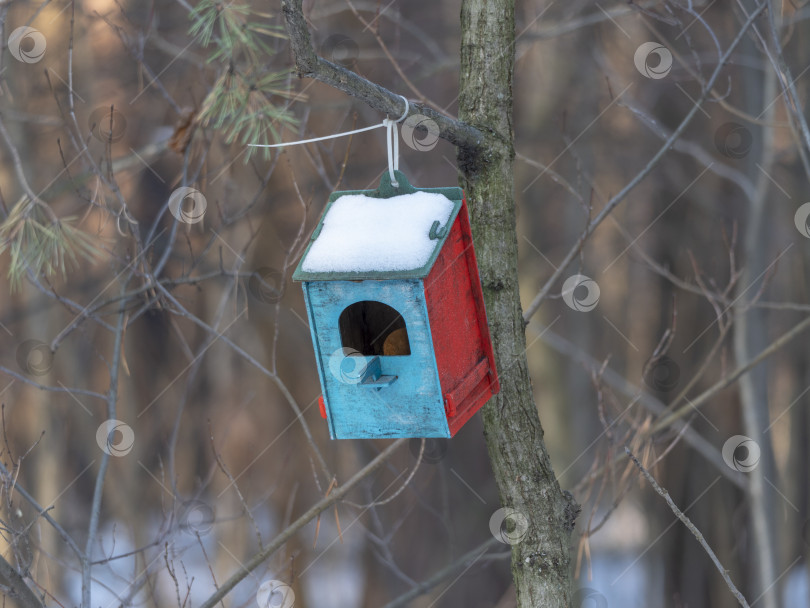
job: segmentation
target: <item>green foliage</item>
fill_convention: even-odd
[[[267,144],[271,133],[275,142],[279,140],[278,128],[284,125],[294,126],[296,121],[286,108],[272,103],[271,97],[290,97],[290,92],[282,86],[287,76],[286,72],[269,72],[257,67],[268,64],[267,58],[274,52],[265,42],[265,37],[284,37],[280,27],[266,24],[271,15],[256,11],[248,3],[202,0],[191,13],[192,24],[189,31],[205,48],[215,42],[215,49],[208,59],[209,63],[219,64],[219,76],[203,102],[200,117],[201,123],[223,131],[227,144],[237,140],[243,144],[252,143]],[[247,148],[246,161],[256,149],[257,148]],[[265,157],[269,158],[269,149],[263,149]]]
[[[24,197],[11,209],[7,218],[0,225],[0,254],[9,251],[11,259],[9,266],[8,275],[12,290],[18,289],[25,274],[29,269],[36,277],[43,276],[52,277],[59,275],[64,278],[66,274],[66,260],[76,267],[79,257],[91,261],[102,251],[94,245],[94,237],[73,226],[74,217],[58,218],[41,202]]]

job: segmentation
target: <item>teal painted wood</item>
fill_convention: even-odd
[[[321,361],[320,353],[322,352],[317,332],[315,328],[316,324],[313,312],[313,307],[310,302],[310,291],[309,289],[310,283],[303,281],[302,286],[309,325],[311,335],[313,344],[316,362],[316,366],[324,399],[326,398],[324,371]],[[331,419],[327,414],[327,422],[330,435],[330,438],[335,439],[335,434]]]
[[[413,279],[378,281],[303,281],[304,293],[331,437],[336,439],[388,437],[450,437],[438,375],[422,281]],[[379,301],[396,309],[405,319],[411,354],[406,356],[380,356],[381,374],[398,377],[393,383],[378,389],[359,385],[361,369],[372,357],[346,357],[340,337],[338,320],[341,313],[347,306],[363,300]]]

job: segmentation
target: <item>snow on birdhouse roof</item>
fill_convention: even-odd
[[[418,190],[411,193],[387,198],[377,198],[356,193],[340,195],[327,208],[296,274],[298,279],[377,278],[404,278],[425,276],[429,271],[460,208],[461,200],[451,200],[442,193]],[[461,192],[457,189],[443,189],[444,192]]]

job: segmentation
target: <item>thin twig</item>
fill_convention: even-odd
[[[85,555],[82,566],[82,608],[91,608],[91,567],[92,550],[95,543],[98,529],[105,476],[108,466],[110,455],[108,450],[103,450],[99,469],[96,479],[91,507]],[[127,313],[122,309],[118,314],[110,373],[110,380],[107,404],[107,411],[108,419],[115,419],[118,396],[118,383],[121,357],[123,350],[122,343]]]
[[[75,388],[55,387],[41,384],[30,379],[4,366],[0,366],[0,372],[38,389],[50,392],[65,393],[76,395],[82,395],[96,398],[106,400],[108,396],[92,391],[83,389]]]
[[[489,539],[477,547],[461,556],[456,560],[443,568],[431,577],[415,586],[411,590],[385,605],[385,608],[398,608],[409,605],[411,601],[428,591],[446,579],[449,578],[461,570],[465,571],[481,559],[488,550],[501,544],[495,537]]]
[[[44,608],[44,604],[25,583],[22,576],[0,555],[0,581],[9,589],[8,596],[13,600],[19,602],[20,608]]]
[[[703,535],[693,523],[689,519],[677,506],[671,498],[668,492],[660,486],[652,476],[632,453],[629,448],[625,446],[625,451],[632,461],[645,477],[659,495],[663,497],[674,514],[679,518],[695,537],[713,561],[730,590],[744,608],[750,608],[745,598],[733,583],[728,573],[706,541]]]
[[[409,485],[421,463],[424,451],[426,440],[422,437],[419,452],[417,456],[417,460],[412,470],[399,488],[389,497],[383,500],[373,501],[365,505],[361,505],[353,503],[347,501],[347,503],[358,508],[366,509],[379,506],[382,506],[389,503],[399,496],[407,487]]]
[[[763,2],[750,15],[724,54],[705,86],[702,93],[695,102],[693,106],[675,130],[647,163],[643,169],[613,197],[588,225],[580,237],[551,276],[546,282],[524,312],[524,320],[528,322],[546,298],[553,287],[582,249],[588,238],[602,222],[624,199],[658,164],[663,157],[672,147],[674,143],[682,134],[709,95],[712,88],[725,67],[726,62],[755,20],[767,5]]]
[[[201,604],[200,608],[212,608],[223,598],[242,580],[289,540],[297,532],[322,512],[339,501],[355,486],[379,468],[400,447],[408,440],[399,438],[344,484],[314,505],[290,525],[285,528],[269,545],[248,560],[213,594]]]
[[[684,431],[683,439],[735,485],[743,491],[746,487],[746,480],[743,474],[727,466],[717,448],[685,422],[679,420],[673,423],[677,431]],[[632,384],[623,376],[608,366],[602,376],[606,384],[631,399],[635,399],[650,412],[659,416],[664,415],[667,410],[666,405],[653,395]],[[541,327],[541,340],[556,351],[580,363],[590,371],[598,368],[599,362],[586,352],[550,329]],[[595,475],[589,476],[588,480],[595,479]]]
[[[671,425],[678,424],[692,409],[697,410],[718,393],[734,383],[743,375],[810,327],[810,317],[807,317],[764,349],[753,359],[747,363],[738,367],[727,376],[716,383],[685,405],[659,420],[649,430],[645,432],[642,438],[647,438],[667,428]],[[586,476],[583,482],[587,481],[603,473],[605,469],[614,465],[618,461],[620,454],[608,460],[605,464]]]

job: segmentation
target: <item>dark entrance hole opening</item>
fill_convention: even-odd
[[[343,347],[354,349],[364,356],[405,356],[411,354],[406,324],[400,313],[395,309],[381,302],[375,301],[361,301],[350,305],[344,309],[339,318],[339,328],[341,340]]]

